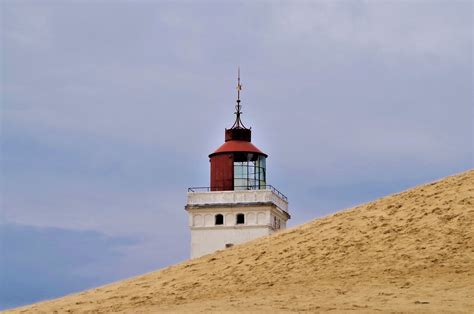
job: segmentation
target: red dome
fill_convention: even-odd
[[[267,155],[261,151],[255,146],[250,142],[246,141],[235,140],[231,140],[226,142],[222,145],[215,151],[211,154],[208,156],[210,157],[214,155],[222,153],[239,152],[255,153],[265,155],[263,156],[267,157]]]

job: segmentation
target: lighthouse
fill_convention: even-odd
[[[189,226],[191,233],[191,259],[219,250],[228,248],[241,243],[285,229],[287,221],[290,217],[288,209],[288,198],[267,182],[266,160],[268,155],[255,146],[251,141],[251,129],[244,126],[241,119],[241,106],[240,93],[242,89],[239,70],[237,89],[237,103],[235,107],[235,121],[229,129],[225,129],[225,142],[209,155],[210,161],[210,183],[208,187],[194,187],[188,188],[186,209],[189,219]]]

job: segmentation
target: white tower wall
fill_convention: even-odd
[[[286,222],[290,217],[288,213],[288,204],[286,198],[274,190],[266,190],[225,191],[213,192],[188,192],[188,199],[186,207],[189,217],[189,226],[191,230],[191,258],[195,258],[233,245],[240,244],[259,237],[269,235],[276,231],[286,228]],[[219,214],[223,215],[223,224],[216,225],[215,216]],[[237,214],[244,214],[244,223],[237,225]]]

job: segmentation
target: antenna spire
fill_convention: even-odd
[[[235,115],[236,113],[236,119],[232,127],[230,128],[241,128],[246,129],[241,120],[240,115],[242,115],[240,101],[241,103],[240,96],[240,91],[242,90],[242,86],[240,82],[240,67],[238,67],[238,75],[237,94],[237,105],[235,106],[236,110]]]
[[[240,83],[240,67],[238,67],[238,82],[237,87],[238,97],[237,102],[240,103],[240,90],[242,89],[242,85]]]

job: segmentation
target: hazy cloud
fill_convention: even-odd
[[[24,304],[55,297],[103,284],[130,275],[133,271],[122,269],[118,271],[117,267],[110,267],[111,264],[120,265],[123,257],[122,249],[137,244],[137,239],[121,237],[110,237],[96,231],[82,231],[57,228],[40,228],[26,225],[12,224],[1,224],[0,229],[1,252],[0,267],[0,307],[3,309]]]

